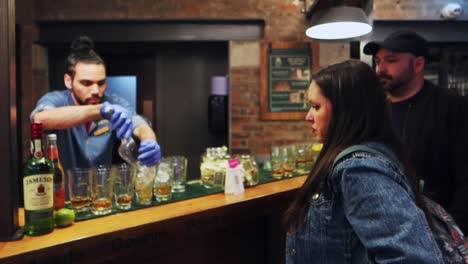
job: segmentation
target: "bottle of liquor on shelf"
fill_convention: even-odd
[[[53,209],[53,163],[43,155],[42,144],[43,129],[41,123],[31,123],[31,157],[25,164],[23,168],[23,182],[24,198],[25,220],[25,234],[32,236],[36,235],[40,235],[52,232],[54,228]]]
[[[53,180],[54,188],[54,209],[57,210],[61,208],[65,207],[65,190],[64,186],[65,176],[63,168],[60,162],[58,147],[57,142],[57,134],[48,134],[47,138],[46,157],[51,160],[54,166],[54,176]]]

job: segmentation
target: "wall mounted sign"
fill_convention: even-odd
[[[307,100],[307,90],[311,80],[312,74],[312,70],[318,68],[318,56],[312,56],[318,53],[318,46],[311,43],[275,43],[265,43],[262,45],[261,78],[261,98],[262,120],[297,120],[304,119],[309,107]]]

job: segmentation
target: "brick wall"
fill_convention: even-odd
[[[138,0],[91,0],[71,1],[49,0],[17,0],[17,19],[20,31],[21,43],[21,89],[23,96],[23,122],[27,122],[29,113],[34,105],[34,98],[43,93],[43,86],[39,89],[34,85],[33,48],[36,36],[34,20],[50,20],[54,21],[71,20],[104,20],[117,19],[121,20],[158,19],[237,19],[260,18],[265,20],[264,41],[312,41],[304,35],[308,22],[300,11],[303,2],[296,0],[263,0],[259,1],[249,0],[236,1],[222,0],[199,1],[191,0],[160,0],[156,1]],[[254,154],[267,154],[271,145],[308,141],[312,140],[309,125],[304,121],[261,121],[260,116],[260,42],[252,42],[232,41],[229,48],[230,59],[230,121],[231,129],[229,137],[233,152],[248,152]],[[439,20],[439,10],[449,1],[439,0],[374,0],[374,8],[373,15],[375,19],[422,19]],[[320,44],[319,63],[321,67],[349,58],[349,44],[327,42]],[[29,129],[24,129],[22,138],[29,138]],[[465,7],[468,0],[458,1]],[[29,148],[25,146],[25,153]],[[31,97],[27,96],[36,93]]]
[[[230,42],[230,103],[231,125],[230,142],[231,150],[235,153],[250,153],[258,155],[268,155],[271,145],[281,145],[302,142],[309,142],[313,140],[310,130],[310,124],[304,120],[296,121],[267,121],[261,120],[260,101],[260,42],[253,41],[249,42],[235,41]],[[341,61],[349,57],[349,46],[345,43],[328,43],[325,45],[321,45],[319,54],[321,67]]]
[[[248,19],[265,19],[265,39],[292,40],[308,40],[303,33],[307,24],[305,17],[300,11],[303,6],[302,2],[297,0],[243,0],[239,1],[223,0],[176,0],[98,0],[63,1],[55,0],[35,0],[35,15],[38,20],[84,20],[135,19],[139,20],[152,19]]]
[[[236,153],[268,153],[269,147],[273,142],[282,139],[287,132],[287,125],[282,122],[265,122],[260,119],[260,79],[259,42],[231,42],[230,49],[231,53],[230,60],[230,113],[231,117],[230,144],[232,151]],[[249,60],[243,60],[248,57],[253,58]],[[241,57],[234,54],[243,54]]]
[[[230,92],[231,108],[231,148],[234,153],[244,153],[267,154],[272,145],[278,145],[310,141],[311,139],[311,134],[305,121],[262,121],[260,118],[260,90],[259,67],[236,67],[230,69],[230,82],[231,88]]]

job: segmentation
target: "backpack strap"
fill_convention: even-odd
[[[344,158],[349,155],[355,152],[364,152],[371,153],[378,156],[383,156],[385,157],[392,162],[396,164],[398,164],[399,163],[390,156],[374,148],[370,147],[366,145],[354,145],[345,149],[338,154],[334,160],[333,164],[332,165],[332,169]]]
[[[374,155],[384,157],[391,162],[396,164],[400,164],[398,162],[389,155],[388,155],[383,152],[369,146],[360,144],[361,145],[354,145],[346,148],[339,153],[335,158],[329,171],[330,174],[338,164],[348,156],[353,153],[358,152],[362,152],[374,154]],[[329,186],[334,186],[330,183],[330,179],[328,176],[327,185],[330,189],[331,187]]]
[[[396,168],[398,168],[400,163],[392,154],[387,151],[383,150],[379,150],[375,148],[365,145],[359,144],[361,145],[354,145],[346,148],[337,155],[333,162],[332,167],[330,171],[332,171],[338,163],[351,154],[357,152],[362,152],[369,153],[382,158],[386,160]],[[402,178],[403,182],[399,184],[401,184],[404,189],[415,199],[416,199],[415,195],[412,192],[410,184],[407,179],[404,177]]]

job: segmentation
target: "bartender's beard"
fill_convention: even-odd
[[[100,104],[102,102],[102,98],[101,97],[97,95],[93,95],[93,96],[84,100],[82,100],[75,95],[74,96],[74,97],[76,101],[79,105],[89,105]]]

